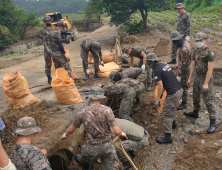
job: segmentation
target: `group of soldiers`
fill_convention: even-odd
[[[156,138],[156,142],[162,144],[166,144],[174,142],[171,135],[173,129],[177,128],[176,114],[176,110],[183,110],[187,108],[188,96],[188,90],[190,87],[192,78],[195,72],[195,78],[193,84],[193,102],[194,110],[191,112],[183,112],[188,117],[198,118],[200,109],[200,99],[201,93],[210,117],[210,125],[207,131],[210,134],[214,133],[217,127],[216,120],[216,109],[214,105],[213,78],[212,74],[214,65],[215,57],[214,51],[207,47],[207,35],[201,32],[196,34],[194,38],[197,48],[193,51],[189,43],[189,38],[191,30],[190,17],[185,10],[183,4],[179,3],[175,8],[179,14],[177,25],[177,31],[172,32],[170,40],[172,43],[172,60],[167,64],[177,64],[176,69],[176,74],[172,71],[171,67],[164,63],[160,63],[160,59],[155,54],[140,46],[131,47],[127,46],[122,46],[122,52],[130,55],[130,67],[121,72],[112,71],[109,76],[112,82],[104,85],[98,84],[93,85],[90,89],[89,102],[81,112],[79,112],[72,124],[68,127],[61,140],[66,140],[83,123],[87,139],[87,144],[83,145],[81,149],[81,153],[75,156],[77,162],[82,165],[84,169],[88,169],[92,160],[101,158],[103,170],[117,170],[119,166],[118,157],[126,169],[132,167],[130,163],[119,149],[116,148],[112,141],[117,136],[121,137],[123,146],[130,158],[136,157],[136,151],[147,147],[149,143],[148,141],[149,133],[142,127],[133,122],[132,115],[139,111],[142,106],[140,96],[145,90],[150,91],[153,78],[157,83],[158,87],[157,99],[155,102],[156,106],[161,106],[160,101],[162,93],[166,90],[167,94],[162,115],[165,135],[161,137]],[[13,150],[13,158],[14,166],[8,158],[5,152],[0,152],[0,165],[1,169],[8,170],[16,169],[21,170],[31,169],[36,170],[50,170],[51,168],[45,154],[47,154],[45,150],[41,150],[31,144],[36,136],[41,130],[36,124],[36,121],[30,117],[24,117],[18,120],[17,127],[13,133],[19,137]],[[62,67],[67,70],[71,79],[71,69],[68,61],[70,60],[61,42],[61,37],[60,32],[64,31],[65,25],[61,20],[56,25],[55,30],[50,29],[51,21],[50,16],[45,16],[44,21],[45,25],[40,31],[44,46],[45,70],[49,85],[52,81],[51,74],[51,61],[53,61],[56,69]],[[88,53],[91,52],[94,58],[95,78],[102,78],[98,73],[99,67],[99,57],[103,66],[101,47],[99,42],[90,38],[84,40],[81,44],[81,54],[83,67],[85,74],[84,80],[89,79],[90,72],[88,68]],[[140,58],[138,67],[132,67],[134,57]],[[119,106],[119,118],[115,118],[112,110]],[[108,98],[107,106],[100,104],[104,98]],[[4,127],[4,123],[0,120],[0,132]],[[134,98],[136,102],[135,106],[132,110]],[[0,150],[4,151],[0,142]],[[182,98],[182,103],[178,104]],[[115,143],[120,146],[119,142]]]

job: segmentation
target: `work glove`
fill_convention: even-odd
[[[145,65],[144,63],[141,67],[141,69],[145,70]]]
[[[123,137],[128,140],[128,138],[124,132],[121,132],[123,133],[119,136]]]
[[[86,74],[90,75],[88,74],[90,74],[90,70],[88,68],[86,71]]]
[[[105,62],[101,61],[101,64],[104,68],[104,63]]]
[[[188,88],[190,88],[191,81],[192,80],[188,79],[187,84]]]
[[[67,137],[65,132],[63,136],[62,135],[62,140],[65,140],[68,136]]]
[[[188,36],[186,36],[185,40],[188,41],[190,41],[190,37]]]
[[[160,101],[160,99],[157,99],[156,102],[156,106],[161,106]]]
[[[202,87],[202,89],[203,93],[207,93],[209,89],[209,88],[208,84],[204,84]]]
[[[182,77],[178,76],[176,77],[179,83],[181,83],[181,78]]]
[[[70,62],[70,58],[68,54],[65,54],[65,56],[68,62],[69,60]]]
[[[178,64],[175,68],[175,70],[178,70]]]

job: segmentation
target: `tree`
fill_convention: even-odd
[[[103,0],[104,4],[104,6],[109,15],[111,15],[111,22],[117,25],[122,23],[126,23],[130,21],[130,16],[138,10],[139,10],[140,13],[143,21],[143,28],[146,28],[147,26],[147,22],[148,12],[151,11],[160,11],[168,9],[172,9],[173,1],[175,0],[123,0]]]
[[[95,16],[96,16],[99,21],[100,21],[101,16],[104,12],[103,4],[103,0],[90,0],[87,5],[86,8],[84,8],[85,13],[87,17],[91,18]]]

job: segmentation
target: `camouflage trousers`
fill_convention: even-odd
[[[202,93],[202,88],[203,85],[205,81],[206,77],[206,75],[197,75],[196,73],[193,86],[193,105],[195,110],[200,111],[201,107],[200,106],[200,100],[201,94],[202,94],[203,100],[205,104],[207,109],[210,116],[210,119],[216,119],[216,108],[214,104],[214,99],[213,80],[213,76],[211,79],[208,84],[209,88],[209,91],[206,93]]]
[[[81,46],[81,54],[83,69],[86,74],[86,70],[88,69],[88,56],[89,52],[88,50],[84,50]],[[97,55],[98,54],[92,51],[89,51],[92,53],[94,60],[94,69],[99,69],[99,56]]]
[[[172,54],[171,58],[173,59],[177,59],[177,54],[178,46],[173,43],[172,44]]]
[[[141,82],[143,82],[145,84],[151,84],[152,80],[153,71],[151,67],[150,66],[146,64],[145,70],[146,74],[145,76],[143,72],[143,79],[141,79]],[[138,67],[140,67],[140,69],[143,63],[143,59],[140,59],[139,64],[138,62]],[[145,77],[145,81],[142,81],[144,79]]]
[[[176,93],[171,95],[167,95],[167,97],[164,103],[163,118],[163,122],[165,130],[164,129],[165,133],[171,133],[172,131],[172,126],[173,120],[176,120],[175,112],[176,112],[179,102],[179,101],[181,97],[183,92],[182,87],[181,89],[176,92]]]
[[[144,92],[145,88],[144,84],[141,82],[138,84],[136,84],[132,86],[136,92],[136,97],[138,97]]]
[[[145,131],[142,140],[138,141],[127,140],[123,141],[122,142],[123,148],[124,148],[126,152],[131,151],[137,151],[141,150],[145,148],[149,145],[148,139],[149,135],[147,131]],[[121,150],[116,147],[116,152],[118,157],[121,161],[123,164],[123,162],[127,162],[128,160],[122,152]],[[120,143],[118,142],[116,142],[116,145],[120,147]],[[130,154],[129,157],[131,157]]]
[[[88,144],[82,146],[81,150],[82,158],[83,163],[89,163],[91,159],[94,160],[100,158],[101,158],[102,162],[102,169],[105,170],[117,170],[119,165],[118,158],[117,156],[115,147],[112,141],[113,140],[109,140],[109,141],[101,143],[102,144],[97,144],[93,145],[88,143]]]
[[[121,100],[119,112],[119,118],[124,119],[131,121],[133,121],[131,117],[130,116],[131,110],[133,105],[133,101],[136,96],[136,90],[135,92],[134,88],[130,87],[131,88],[124,89],[124,90],[121,96],[120,97]]]
[[[71,68],[69,63],[63,54],[59,51],[54,51],[53,53],[52,51],[52,56],[55,67],[55,69],[62,67],[67,71],[68,71],[68,74],[71,79],[72,77],[71,72]]]
[[[181,75],[181,84],[183,91],[182,100],[183,102],[187,102],[188,100],[188,89],[187,82],[189,78],[190,70],[190,66],[186,67],[186,68]]]
[[[48,53],[44,51],[45,66],[45,75],[47,76],[51,76],[51,68],[52,64],[51,61],[51,57]]]

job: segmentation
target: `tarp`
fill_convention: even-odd
[[[99,72],[98,72],[101,76],[105,77],[109,77],[109,75],[112,71],[116,71],[119,72],[120,70],[120,66],[118,65],[114,62],[109,62],[111,63],[104,64],[104,67],[100,65],[99,68]],[[94,75],[94,72],[93,73]]]

